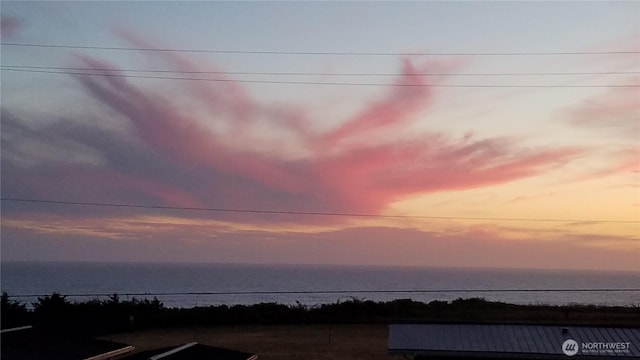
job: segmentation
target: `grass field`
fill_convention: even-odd
[[[332,359],[368,359],[372,360],[383,359],[400,359],[387,353],[388,326],[381,324],[372,325],[268,325],[203,327],[178,329],[158,329],[110,335],[101,338],[113,341],[134,345],[137,351],[141,351],[175,345],[180,345],[194,341],[203,344],[258,354],[260,360],[283,360],[304,358],[309,360]]]

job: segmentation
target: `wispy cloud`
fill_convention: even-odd
[[[597,148],[597,152],[608,156],[607,164],[596,170],[590,171],[583,178],[592,178],[620,174],[630,174],[640,169],[640,98],[637,87],[629,87],[627,88],[613,88],[596,97],[588,99],[568,110],[570,124],[584,130],[595,132],[615,139],[605,151]],[[635,77],[627,80],[624,84],[631,85],[638,85],[639,78]]]
[[[609,129],[617,132],[617,134],[625,136],[630,136],[637,139],[640,128],[640,98],[638,95],[638,88],[632,87],[626,87],[622,88],[614,88],[598,97],[586,100],[581,104],[573,109],[570,119],[572,123],[578,126],[588,126],[600,129]],[[626,85],[638,85],[638,78],[633,78],[624,83]]]
[[[574,148],[522,148],[515,139],[460,137],[434,132],[401,136],[396,133],[383,141],[367,141],[374,132],[383,139],[387,126],[408,127],[419,112],[431,106],[433,88],[422,74],[431,64],[421,62],[419,58],[402,58],[401,73],[392,85],[422,85],[418,87],[391,86],[382,94],[335,128],[322,132],[312,130],[311,122],[323,117],[292,105],[291,109],[260,104],[238,83],[231,81],[219,82],[172,82],[170,91],[143,85],[126,78],[117,65],[89,55],[77,54],[76,59],[82,66],[105,69],[104,75],[75,75],[81,89],[93,99],[130,123],[136,143],[89,122],[75,121],[71,125],[63,120],[39,131],[46,136],[34,136],[61,154],[55,159],[48,158],[46,163],[34,163],[30,157],[41,155],[18,152],[18,138],[9,133],[3,141],[3,159],[11,169],[11,176],[3,176],[3,195],[81,201],[133,202],[179,206],[210,206],[255,209],[380,213],[389,203],[420,193],[472,188],[500,184],[540,174],[569,161],[581,151]],[[256,135],[258,119],[269,122],[276,133],[283,133],[284,148],[305,150],[303,156],[284,155],[282,151],[268,152],[270,140]],[[153,53],[153,62],[162,62],[174,69],[193,71],[201,68],[185,56],[172,53]],[[135,46],[154,47],[133,32],[123,31],[120,35]],[[73,149],[94,155],[95,161],[87,161],[68,154]],[[174,95],[181,92],[199,108],[196,112],[184,106],[185,98]],[[22,130],[18,124],[8,132]]]
[[[3,248],[15,258],[33,259],[33,253],[46,255],[46,259],[68,261],[82,252],[82,258],[95,261],[108,261],[114,258],[125,261],[224,262],[277,263],[325,263],[371,265],[408,265],[534,268],[563,268],[621,270],[637,269],[637,239],[621,236],[590,234],[564,234],[557,232],[535,232],[514,228],[507,229],[489,224],[473,226],[457,233],[379,226],[354,227],[306,232],[262,230],[258,227],[242,229],[233,224],[213,221],[185,221],[179,218],[164,218],[145,217],[132,221],[122,218],[69,220],[63,221],[41,218],[36,221],[3,221],[4,230]]]
[[[0,32],[2,40],[7,40],[13,38],[20,29],[22,25],[22,21],[16,18],[7,16],[0,16]]]

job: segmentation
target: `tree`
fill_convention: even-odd
[[[25,304],[23,304],[18,301],[11,300],[9,296],[6,292],[3,292],[1,298],[1,307],[0,312],[2,316],[0,316],[0,327],[3,329],[11,328],[21,326],[28,325],[30,321],[29,313],[27,309]]]

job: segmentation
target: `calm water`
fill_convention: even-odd
[[[521,304],[566,304],[570,303],[620,305],[640,305],[640,291],[529,291],[557,289],[640,289],[640,273],[615,272],[464,269],[333,266],[195,264],[51,263],[18,263],[2,262],[0,290],[25,303],[35,302],[36,297],[23,295],[48,295],[54,292],[68,295],[70,300],[105,299],[105,295],[75,296],[81,294],[119,294],[122,299],[158,297],[167,307],[187,307],[226,304],[251,304],[263,302],[314,305],[346,300],[353,298],[380,301],[407,298],[427,302],[434,300],[452,300],[462,297],[482,297],[486,299]],[[217,294],[194,294],[204,292]],[[496,290],[511,290],[506,292]]]

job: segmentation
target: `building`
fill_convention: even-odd
[[[210,360],[255,360],[259,357],[257,355],[235,351],[221,348],[204,345],[195,342],[176,347],[172,347],[142,352],[127,357],[122,360]]]
[[[65,335],[60,333],[39,331],[29,326],[0,330],[1,344],[0,351],[2,360],[39,360],[43,359],[52,360],[100,360],[111,359],[128,353],[133,350],[133,346],[103,340]]]
[[[547,325],[517,324],[428,323],[405,323],[403,324],[390,324],[389,329],[388,349],[391,354],[400,354],[418,359],[432,359],[436,360],[455,359],[540,359],[547,360],[562,359],[581,360],[640,359],[640,328]]]
[[[182,360],[186,359],[193,360],[257,360],[257,355],[199,344],[195,342],[176,347],[170,347],[129,354],[134,350],[133,346],[98,339],[72,336],[54,332],[37,330],[30,326],[1,330],[1,360],[105,360],[109,359],[132,360]]]

